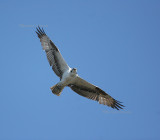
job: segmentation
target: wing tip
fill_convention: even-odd
[[[116,100],[109,95],[101,89],[97,87],[96,86],[96,90],[97,90],[102,94],[100,95],[106,97],[107,100],[108,96],[107,98],[106,95],[109,96],[110,100],[110,102],[108,103],[102,102],[102,104],[99,100],[100,105],[101,104],[107,105],[113,108],[114,109],[118,109],[116,110],[124,109],[122,108],[126,106],[122,105],[122,102],[121,102],[117,100]]]
[[[114,101],[112,105],[110,106],[114,109],[115,109],[119,110],[124,108],[125,106],[120,103],[123,103],[119,101],[114,99]]]
[[[41,38],[43,38],[41,37],[47,34],[45,32],[43,28],[44,27],[40,28],[39,24],[37,28],[36,26],[36,31],[35,31],[40,39]]]

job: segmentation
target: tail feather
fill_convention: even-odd
[[[61,93],[64,88],[65,87],[57,84],[50,88],[52,91],[52,93],[58,96],[60,96]]]

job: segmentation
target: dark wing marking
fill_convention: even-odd
[[[85,97],[89,99],[91,99],[97,101],[101,104],[107,105],[118,110],[121,109],[123,109],[124,106],[118,101],[113,98],[101,89],[93,85],[79,77],[78,77],[75,83],[68,86],[71,88],[71,89],[80,95]]]
[[[56,75],[60,77],[61,79],[63,74],[67,69],[68,71],[69,67],[63,58],[60,52],[53,42],[51,41],[44,31],[42,27],[41,29],[38,25],[38,28],[36,28],[37,30],[36,32],[38,36],[40,39],[41,44],[46,53],[48,61],[49,61],[50,67],[51,65],[53,70],[56,74]]]

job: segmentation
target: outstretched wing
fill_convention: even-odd
[[[61,79],[63,74],[67,69],[68,71],[69,67],[63,58],[60,52],[53,42],[51,41],[44,31],[42,27],[42,30],[38,25],[38,28],[36,28],[37,30],[36,32],[37,34],[40,39],[41,44],[46,53],[48,61],[49,61],[50,67],[51,65],[53,70],[56,74],[56,75],[60,77]]]
[[[69,85],[70,88],[74,91],[80,95],[93,100],[97,101],[101,104],[107,105],[118,110],[120,109],[124,109],[121,107],[125,107],[121,104],[122,103],[118,101],[113,98],[102,90],[96,86],[93,85],[79,77],[78,76],[74,84]]]

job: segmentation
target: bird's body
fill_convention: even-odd
[[[65,72],[64,73],[62,77],[61,82],[66,86],[70,85],[68,84],[73,84],[78,76],[78,74],[74,72],[72,72],[72,69],[70,69]]]
[[[113,98],[97,86],[91,84],[78,76],[76,68],[70,68],[65,61],[57,47],[54,44],[49,38],[44,31],[43,28],[38,27],[36,32],[39,38],[40,38],[41,44],[46,53],[47,57],[48,60],[50,65],[57,76],[60,77],[60,82],[59,82],[51,88],[53,94],[55,94],[59,96],[64,88],[67,86],[80,95],[90,99],[98,101],[101,104],[107,105],[118,110],[121,109],[122,109],[123,105],[118,101]]]
[[[75,83],[76,79],[78,76],[78,74],[77,73],[73,73],[71,68],[68,69],[70,70],[65,71],[63,74],[61,79],[59,83],[58,82],[55,86],[51,87],[52,92],[57,95],[59,96],[60,95],[62,90],[63,90],[64,87],[71,85]],[[59,88],[57,91],[56,87],[60,87]]]

